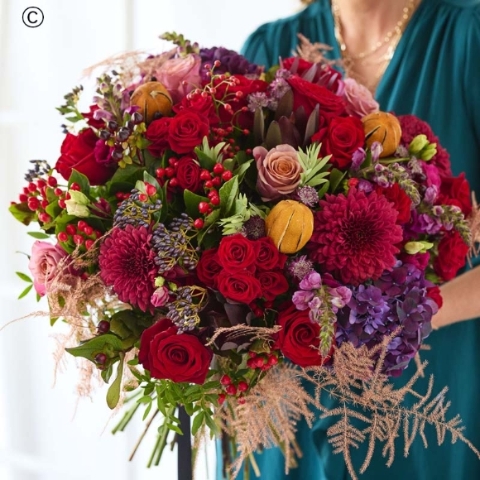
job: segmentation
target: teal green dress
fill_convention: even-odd
[[[480,198],[480,0],[423,0],[412,18],[378,87],[376,97],[382,109],[400,114],[414,114],[428,122],[450,153],[454,174],[465,172],[472,187]],[[422,352],[422,358],[428,360],[427,372],[435,375],[436,391],[448,384],[452,411],[460,414],[466,427],[466,435],[480,450],[480,319],[453,325],[432,333],[427,341],[432,350]],[[443,445],[438,446],[434,429],[427,426],[429,448],[425,449],[420,438],[416,439],[407,458],[403,458],[403,438],[397,442],[396,457],[392,466],[388,469],[378,447],[367,472],[359,477],[371,480],[473,480],[480,479],[480,460],[461,441],[451,445],[449,436]],[[319,0],[296,15],[262,26],[248,38],[243,52],[249,60],[268,66],[278,63],[278,58],[290,56],[297,44],[296,33],[301,32],[313,42],[318,41],[332,46],[331,58],[340,58],[340,51],[334,35],[334,25],[329,0]],[[299,424],[298,441],[303,454],[298,468],[284,475],[284,459],[279,449],[270,449],[257,456],[262,480],[341,480],[349,478],[342,456],[333,454],[325,436],[330,422],[317,418],[312,430],[303,423]],[[352,453],[354,466],[358,472],[365,456],[365,449],[361,448]],[[405,382],[416,368],[413,362],[396,382]],[[426,380],[417,383],[418,391],[425,392]],[[220,464],[217,479],[222,478]]]

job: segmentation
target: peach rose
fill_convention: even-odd
[[[268,151],[263,147],[258,147],[254,148],[253,153],[258,171],[258,175],[256,187],[261,196],[263,201],[271,201],[285,196],[294,192],[300,182],[300,175],[304,171],[299,161],[297,151],[289,145],[280,145]]]
[[[197,55],[191,54],[184,57],[173,58],[164,62],[156,73],[157,81],[161,82],[168,90],[171,95],[175,103],[177,103],[195,88],[201,85],[200,66],[201,68],[201,58]]]
[[[348,114],[362,118],[363,117],[371,113],[379,111],[379,104],[377,103],[368,89],[351,78],[344,79],[345,88],[343,96],[346,101],[346,109]]]

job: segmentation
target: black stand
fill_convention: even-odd
[[[178,480],[193,480],[192,461],[192,450],[190,430],[190,417],[184,410],[183,406],[179,406],[178,410],[180,423],[180,428],[184,435],[177,435],[178,451],[178,457],[177,461],[178,467]]]

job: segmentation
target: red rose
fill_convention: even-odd
[[[223,268],[228,272],[234,273],[240,270],[247,269],[253,271],[255,270],[254,266],[257,262],[258,249],[257,242],[252,241],[240,234],[234,234],[223,238],[220,243],[218,254],[219,261]]]
[[[437,285],[433,287],[427,288],[427,296],[431,298],[437,305],[439,309],[443,306],[443,298],[442,298],[440,289]]]
[[[198,191],[200,186],[200,175],[201,171],[200,167],[196,161],[189,157],[182,157],[178,162],[176,168],[176,177],[178,181],[178,184],[182,189],[187,190],[194,192]]]
[[[256,265],[259,270],[269,271],[278,268],[282,269],[284,267],[287,257],[286,255],[280,253],[278,249],[275,245],[272,239],[268,237],[262,237],[256,241],[258,248],[258,252],[257,256]]]
[[[322,144],[321,151],[324,156],[332,154],[332,162],[339,168],[348,168],[352,161],[353,153],[364,145],[365,141],[365,135],[362,122],[359,118],[350,116],[348,117],[336,117],[331,120],[327,127],[322,128],[312,136],[312,142],[318,142]]]
[[[466,218],[471,213],[472,207],[470,191],[470,188],[463,172],[457,177],[446,177],[442,178],[442,182],[440,188],[440,192],[436,204],[451,205],[459,206]]]
[[[217,288],[217,278],[218,274],[222,271],[222,266],[220,265],[217,253],[218,249],[210,249],[203,252],[201,257],[197,265],[196,269],[196,273],[200,281],[204,283],[208,287],[213,288]]]
[[[230,273],[223,270],[217,278],[218,289],[223,296],[230,300],[246,304],[250,304],[255,300],[261,298],[262,294],[262,289],[259,280],[247,271],[239,271],[235,273]]]
[[[258,279],[260,283],[262,290],[263,297],[268,301],[273,301],[279,296],[287,292],[289,288],[289,284],[285,277],[281,271],[275,271],[267,272],[265,271],[258,274]]]
[[[178,154],[182,154],[192,152],[195,147],[201,145],[203,139],[209,132],[209,125],[207,120],[196,113],[187,110],[183,113],[181,113],[171,119],[168,132],[168,141],[171,149]]]
[[[434,267],[435,273],[444,281],[452,280],[456,275],[459,269],[463,267],[466,262],[466,258],[469,248],[463,240],[458,232],[455,229],[454,231],[448,232],[441,240],[438,246],[438,255],[434,262]]]
[[[397,223],[401,225],[409,222],[411,217],[411,210],[412,202],[410,198],[400,186],[399,184],[395,183],[393,185],[387,188],[377,187],[376,192],[386,197],[395,207],[398,212]]]
[[[143,332],[140,342],[139,361],[150,373],[152,377],[160,379],[169,379],[175,382],[188,382],[200,384],[204,383],[214,353],[208,348],[195,336],[186,333],[179,335],[178,329],[171,320],[164,318]]]
[[[311,321],[308,315],[308,311],[298,311],[295,306],[291,306],[279,314],[277,323],[282,327],[277,338],[277,347],[281,350],[284,355],[294,363],[302,367],[321,365],[324,363],[319,351],[320,339],[319,340],[320,328],[319,324]]]
[[[204,118],[208,119],[210,125],[216,125],[221,121],[216,113],[216,112],[212,97],[209,95],[204,95],[201,93],[192,93],[183,98],[181,102],[173,107],[173,111],[176,113],[181,113],[185,111],[195,112]]]
[[[164,153],[169,147],[168,138],[168,134],[171,118],[169,117],[162,117],[162,118],[155,120],[149,124],[144,137],[152,143],[147,147],[149,152],[156,157],[161,157]]]
[[[334,117],[346,115],[344,100],[324,87],[319,85],[314,84],[293,74],[288,80],[294,95],[294,110],[303,107],[308,118],[313,111],[318,103],[320,107],[320,115],[327,117]]]
[[[69,179],[73,168],[87,177],[91,185],[101,185],[110,179],[115,171],[115,168],[102,165],[96,162],[94,152],[98,138],[90,127],[80,132],[77,136],[69,133],[66,136],[61,147],[61,155],[54,168],[67,180]]]

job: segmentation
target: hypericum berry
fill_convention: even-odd
[[[248,354],[250,358],[255,358],[257,355],[257,353],[253,351],[248,351]]]
[[[47,184],[51,187],[56,187],[57,185],[57,179],[55,177],[51,176],[49,176],[47,180]]]
[[[51,220],[51,216],[44,212],[42,212],[38,214],[38,216],[39,220],[44,223],[49,223]]]
[[[28,189],[31,193],[32,191],[32,193],[37,191],[37,185],[35,183],[31,182],[30,184],[29,182]]]
[[[29,197],[25,194],[20,194],[19,197],[20,202],[27,202]]]
[[[233,173],[231,171],[227,170],[225,171],[224,171],[222,175],[222,179],[225,181],[229,181],[233,176]]]
[[[168,162],[171,167],[175,167],[177,165],[178,161],[175,157],[170,157],[168,160]]]
[[[222,375],[221,380],[220,378],[220,383],[225,386],[232,384],[232,382],[231,378],[227,375]]]
[[[226,393],[229,395],[236,395],[237,391],[237,389],[234,384],[229,384],[231,385],[226,386]]]
[[[265,366],[266,363],[264,357],[260,357],[260,356],[255,359],[255,363],[257,368],[261,368]]]
[[[172,178],[175,174],[175,172],[174,168],[170,167],[168,167],[165,169],[165,173],[168,178]]]
[[[78,220],[77,226],[80,231],[83,231],[84,229],[87,225],[87,223],[85,221],[81,220],[79,222]]]
[[[28,203],[28,208],[33,211],[36,211],[40,206],[40,201],[35,197],[29,197],[28,200],[27,205]]]
[[[81,190],[81,188],[79,184],[75,182],[73,182],[70,186],[69,188],[70,190],[79,191]]]
[[[256,368],[256,359],[254,358],[250,358],[247,362],[247,367],[254,369]]]
[[[165,176],[165,168],[157,168],[156,171],[156,176],[161,179]]]
[[[77,232],[77,228],[72,224],[68,224],[66,228],[66,231],[68,235],[75,235]]]
[[[209,171],[207,170],[202,170],[202,172],[200,174],[200,179],[203,181],[207,181],[211,179],[211,175]]]
[[[238,403],[242,405],[245,404],[246,400],[244,397],[240,397],[239,399],[238,397]]]
[[[203,228],[204,224],[204,220],[200,218],[198,218],[194,221],[193,226],[194,224],[194,228],[199,229]]]
[[[170,186],[173,187],[177,187],[179,185],[178,180],[177,178],[172,178],[169,183]]]
[[[248,390],[249,386],[247,382],[243,381],[240,381],[237,386],[237,387],[240,392],[244,392]]]
[[[213,197],[215,197],[219,195],[217,190],[212,190],[212,191],[208,193],[207,197],[210,199]]]
[[[205,182],[204,187],[208,189],[214,188],[213,187],[213,182],[210,180],[209,180]]]
[[[272,354],[272,355],[269,356],[268,360],[268,364],[269,366],[273,366],[278,364],[278,360],[277,356]]]
[[[218,395],[218,401],[219,405],[222,405],[224,403],[226,399],[226,395],[222,393]]]
[[[59,232],[57,236],[59,242],[67,242],[68,240],[68,236],[66,232],[62,231],[63,232]]]
[[[219,175],[223,173],[225,169],[221,163],[216,163],[213,169],[213,172],[217,175]]]
[[[29,195],[30,193],[29,189],[27,188],[29,187],[23,187],[23,192],[25,195]]]
[[[61,196],[63,193],[62,189],[58,188],[55,188],[54,190],[54,194],[57,196]],[[52,178],[54,177],[49,177]]]
[[[58,204],[60,208],[65,209],[66,207],[66,205],[65,200],[61,199],[59,199]]]
[[[85,240],[83,236],[77,234],[73,236],[74,243],[77,245],[81,245],[83,244]]]
[[[157,189],[153,185],[149,184],[146,184],[146,191],[147,195],[152,196],[156,194],[157,193]]]
[[[222,181],[220,177],[216,177],[212,179],[212,182],[213,186],[217,188],[220,187]]]
[[[211,203],[216,206],[218,206],[220,203],[220,197],[217,195],[210,197],[210,199]]]
[[[83,229],[83,231],[87,236],[91,236],[93,232],[93,228],[89,225],[86,225]]]
[[[200,202],[198,206],[198,209],[200,213],[204,214],[208,212],[210,208],[208,204],[209,203],[204,202]]]
[[[110,322],[106,321],[107,320],[104,320],[100,321],[97,327],[98,332],[104,334],[109,332],[110,330]]]
[[[85,246],[87,250],[89,250],[93,247],[94,243],[94,240],[90,239],[87,239],[85,242]]]
[[[49,204],[48,200],[42,200],[41,205],[43,209],[46,209],[49,205]]]
[[[38,179],[37,181],[37,185],[39,189],[41,189],[45,188],[47,184],[45,180],[41,179]]]
[[[100,365],[104,365],[106,363],[107,357],[104,353],[100,353],[95,356],[95,362]]]
[[[142,202],[146,202],[148,200],[148,196],[145,194],[141,193],[138,195],[138,199]]]

